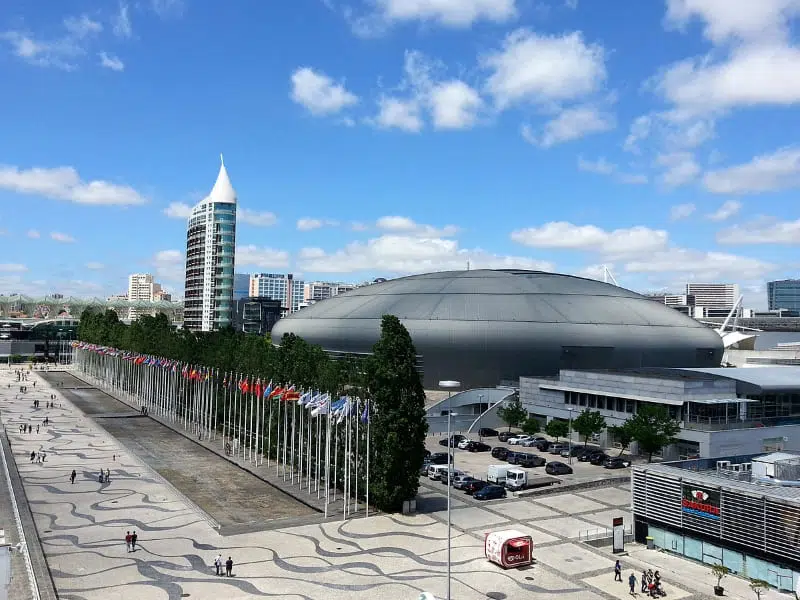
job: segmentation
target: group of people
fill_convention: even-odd
[[[110,470],[106,468],[105,473],[102,468],[101,470],[100,468],[98,479],[99,483],[110,483]]]
[[[135,530],[131,533],[129,530],[126,534],[125,540],[126,542],[127,552],[135,552],[138,539],[138,536]]]
[[[225,570],[225,576],[230,577],[232,576],[233,561],[230,555],[227,560],[223,562],[222,555],[218,554],[214,560],[214,564],[217,576],[222,576],[222,568],[224,564]]]
[[[39,452],[31,451],[30,456],[30,462],[35,462],[39,464],[44,463],[46,458],[46,453],[40,450]]]
[[[661,576],[658,570],[654,571],[651,569],[642,571],[640,583],[640,592],[654,598],[665,596],[666,594],[661,586]],[[631,571],[628,581],[630,589],[630,594],[636,596],[637,579],[635,574]],[[617,560],[614,567],[614,577],[615,581],[622,582],[622,567],[620,561]]]

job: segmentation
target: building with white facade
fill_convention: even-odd
[[[695,305],[707,309],[716,309],[730,311],[738,301],[740,294],[739,284],[719,283],[687,283],[685,293],[690,296],[694,296]],[[710,316],[712,315],[706,314],[702,316]]]
[[[140,301],[149,302],[165,299],[161,284],[155,282],[152,274],[147,273],[129,274],[129,282],[127,300],[132,303]],[[132,306],[122,318],[127,318],[133,321],[144,315],[153,315],[155,311],[141,308],[137,308]]]
[[[212,331],[227,327],[232,324],[236,230],[236,212],[237,196],[222,160],[217,179],[209,195],[193,208],[188,222],[187,233],[184,308],[184,328],[195,331]]]
[[[305,288],[304,281],[294,279],[293,274],[265,273],[251,274],[249,294],[250,297],[263,297],[281,301],[284,315],[299,311],[305,304],[304,300]]]
[[[349,283],[316,281],[304,284],[304,300],[306,304],[309,304],[330,298],[355,289],[356,285]]]

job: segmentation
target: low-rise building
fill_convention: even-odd
[[[283,310],[281,301],[266,297],[247,297],[235,301],[234,305],[233,326],[234,330],[261,335],[268,335],[275,324],[281,317]]]

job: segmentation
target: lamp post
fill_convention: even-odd
[[[450,479],[453,466],[453,454],[451,434],[451,414],[452,416],[451,403],[452,391],[461,387],[461,382],[452,380],[443,380],[438,383],[439,387],[448,390],[448,407],[447,430],[448,457],[447,482],[447,583],[446,588],[447,590],[445,600],[451,600],[451,487],[452,487]]]
[[[478,396],[479,400],[479,414],[482,414],[484,411],[482,404],[482,401],[484,396],[483,394],[479,394]],[[479,440],[482,441],[482,437],[480,433],[480,427],[479,429]]]
[[[572,465],[572,417],[574,409],[573,407],[568,408],[569,414],[568,438],[569,444],[568,464]]]

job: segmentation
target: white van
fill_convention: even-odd
[[[428,469],[428,475],[429,479],[439,481],[437,480],[441,480],[442,475],[447,473],[448,465],[444,465],[430,465]]]

